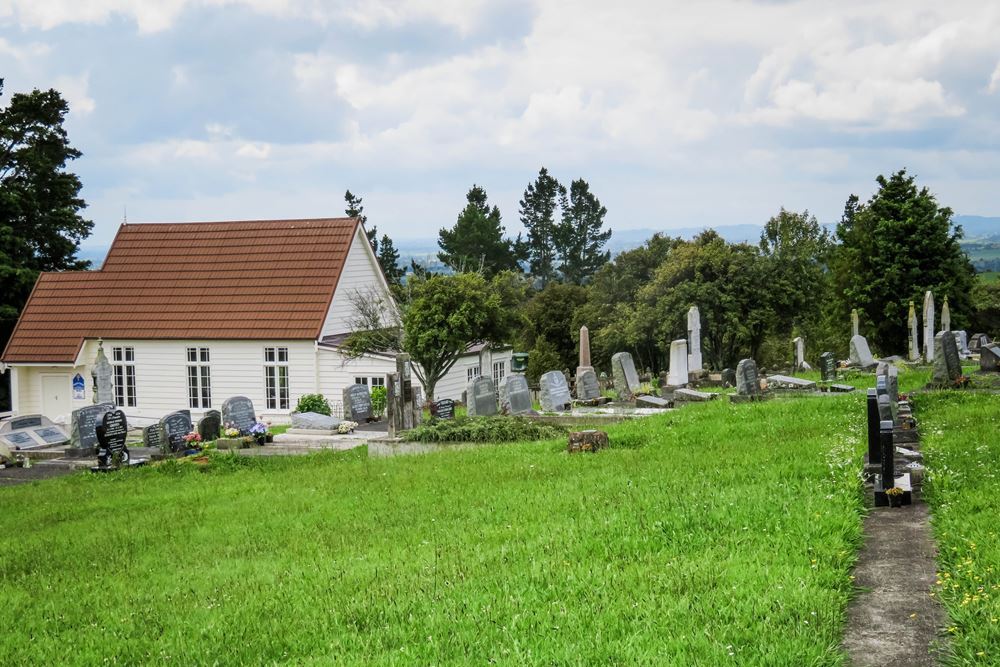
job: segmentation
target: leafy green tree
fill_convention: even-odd
[[[87,269],[90,263],[77,259],[78,243],[90,234],[93,224],[78,214],[86,205],[78,195],[82,184],[76,175],[66,171],[67,163],[82,154],[70,145],[63,123],[69,110],[66,102],[56,90],[41,91],[36,89],[29,93],[12,95],[8,106],[0,110],[0,347],[6,344],[19,314],[40,272]],[[0,94],[4,84],[0,78]]]
[[[971,296],[975,277],[973,267],[959,245],[962,229],[952,223],[952,209],[940,205],[926,187],[918,188],[913,177],[903,169],[889,177],[877,176],[878,190],[864,205],[853,195],[848,199],[843,217],[836,230],[840,243],[832,262],[838,316],[846,331],[851,308],[857,308],[876,348],[884,353],[901,352],[906,349],[908,304],[910,300],[921,304],[925,290],[931,290],[939,303],[948,295],[951,308],[953,328],[959,329],[968,323],[974,309]]]
[[[560,204],[562,211],[562,221],[556,232],[555,238],[561,263],[559,269],[564,280],[576,284],[583,284],[590,280],[596,271],[610,259],[610,252],[602,250],[611,236],[611,229],[603,230],[604,220],[607,210],[590,190],[588,183],[582,179],[572,181],[568,194],[565,188],[560,188]]]
[[[525,248],[529,265],[529,272],[543,287],[557,278],[557,228],[556,211],[561,187],[557,180],[549,174],[546,168],[542,167],[536,180],[528,185],[520,203],[520,220],[527,233]]]
[[[352,332],[345,343],[344,350],[350,356],[355,357],[374,352],[408,352],[415,363],[414,371],[426,390],[428,400],[433,401],[436,386],[470,345],[479,342],[502,344],[511,340],[523,321],[518,309],[520,301],[519,278],[504,272],[489,280],[477,273],[460,273],[451,276],[435,275],[428,278],[408,281],[408,301],[395,305],[389,296],[372,293],[354,295],[355,316],[352,322]]]
[[[543,337],[538,337],[529,352],[528,365],[525,375],[527,380],[533,385],[538,385],[541,375],[549,371],[562,369],[567,367],[562,363],[562,359],[555,346]]]
[[[437,256],[443,263],[457,272],[480,271],[488,278],[502,271],[519,270],[517,249],[520,245],[520,236],[514,241],[505,238],[499,209],[495,206],[489,207],[486,190],[475,184],[467,194],[467,203],[459,215],[453,228],[440,230],[438,244],[441,249]]]
[[[973,298],[976,305],[976,309],[972,319],[972,333],[987,333],[994,340],[1000,339],[1000,282],[988,283],[979,278],[973,290]]]
[[[556,369],[576,368],[578,358],[578,326],[574,326],[577,310],[587,302],[587,289],[577,285],[557,283],[551,283],[534,295],[523,308],[525,323],[518,342],[521,347],[528,350],[539,349],[538,341],[545,341],[544,349],[551,348],[555,355],[555,364],[548,367],[543,372]]]

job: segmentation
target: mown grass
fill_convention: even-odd
[[[916,414],[920,420],[928,477],[924,493],[932,507],[932,523],[939,548],[937,593],[947,609],[951,622],[948,629],[954,664],[966,665],[995,665],[1000,663],[1000,532],[996,521],[1000,513],[1000,395],[954,391],[944,391],[918,396],[916,403]]]
[[[0,629],[0,664],[469,664],[844,665],[839,645],[861,531],[862,499],[857,480],[864,412],[862,394],[856,394],[733,405],[723,401],[686,406],[681,411],[608,428],[614,448],[595,455],[567,455],[562,440],[476,448],[389,459],[369,459],[361,452],[266,458],[221,457],[207,470],[177,465],[100,476],[85,474],[0,490]]]

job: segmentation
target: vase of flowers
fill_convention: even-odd
[[[262,422],[256,422],[250,429],[250,435],[254,437],[258,445],[263,446],[266,442],[268,432],[268,428],[266,424]]]
[[[341,421],[338,427],[338,433],[343,434],[353,433],[355,428],[358,426],[358,423],[353,421]]]
[[[193,431],[182,437],[186,445],[188,450],[200,449],[202,441],[200,433]]]

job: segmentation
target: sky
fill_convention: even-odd
[[[946,205],[967,215],[1000,215],[1000,1],[924,0],[721,0],[677,1],[383,0],[0,0],[0,75],[6,79],[4,95],[54,86],[70,101],[69,138],[84,155],[70,166],[80,176],[94,233],[84,246],[107,246],[126,212],[129,223],[340,216],[346,188],[363,197],[370,224],[397,239],[435,238],[439,228],[452,225],[472,184],[484,186],[511,233],[519,231],[518,200],[542,165],[565,184],[583,177],[608,209],[607,222],[614,231],[762,223],[781,208],[812,211],[823,222],[836,222],[850,193],[870,197],[876,176],[906,167]]]

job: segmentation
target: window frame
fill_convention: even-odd
[[[290,398],[289,347],[279,345],[263,347],[265,404],[268,410],[291,410]]]
[[[114,399],[116,407],[138,407],[137,390],[137,379],[135,365],[135,353],[134,346],[122,345],[112,347],[112,375]]]
[[[186,363],[189,402],[189,407],[193,409],[212,409],[210,347],[192,346],[186,348]]]

